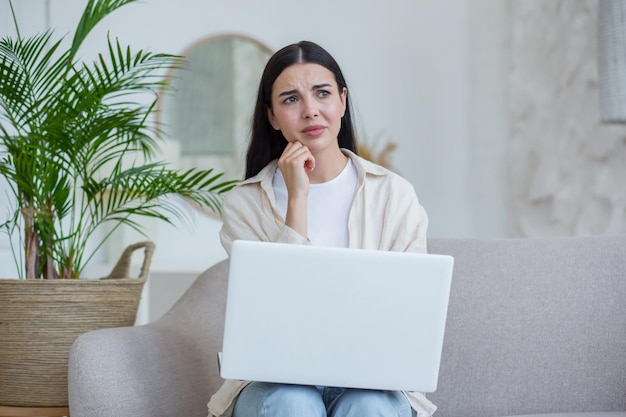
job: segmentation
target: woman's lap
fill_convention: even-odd
[[[408,401],[402,393],[397,391],[385,391],[292,385],[252,382],[242,391],[236,401],[233,417],[365,417],[369,416],[392,417],[409,417],[413,415]]]

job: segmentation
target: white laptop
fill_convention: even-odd
[[[234,241],[231,252],[224,335],[220,364],[222,378],[297,384],[374,389],[434,392],[437,385],[453,266],[452,256],[322,247],[250,241]]]

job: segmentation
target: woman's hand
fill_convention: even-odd
[[[307,171],[312,171],[315,166],[315,159],[307,147],[298,142],[289,142],[278,161],[278,164],[284,177],[288,193],[289,199],[294,198],[308,197],[309,181]]]
[[[307,172],[312,171],[315,167],[315,159],[307,147],[298,142],[289,142],[278,161],[279,168],[280,168],[286,184],[288,195],[288,200],[285,224],[301,234],[303,237],[308,238],[307,223],[307,204],[309,188],[309,178]]]

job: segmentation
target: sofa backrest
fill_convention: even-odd
[[[428,397],[439,406],[437,417],[482,417],[555,412],[626,411],[626,236],[568,238],[471,240],[429,239],[429,252],[454,255],[455,263],[438,389]]]

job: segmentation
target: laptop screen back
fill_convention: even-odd
[[[310,246],[248,241],[234,241],[231,254],[221,372],[222,378],[311,385],[432,392],[437,384],[453,265],[452,257],[445,255],[419,254]]]

